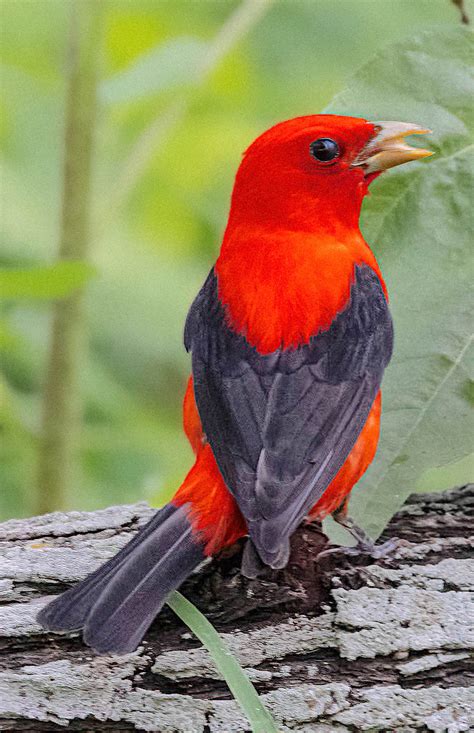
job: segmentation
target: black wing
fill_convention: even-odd
[[[269,355],[261,355],[226,324],[224,310],[218,299],[216,275],[211,272],[190,310],[185,328],[185,346],[191,351],[195,396],[204,430],[226,484],[236,499],[247,521],[250,535],[262,560],[273,567],[285,566],[288,556],[289,538],[309,510],[322,495],[350,452],[365,422],[379,388],[384,370],[391,356],[393,337],[392,324],[385,297],[378,277],[369,266],[356,266],[349,304],[337,317],[328,331],[315,335],[308,344],[295,350],[278,350]]]

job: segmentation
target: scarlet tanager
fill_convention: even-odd
[[[203,560],[247,535],[241,572],[254,577],[262,566],[282,569],[288,562],[291,535],[303,520],[320,519],[332,513],[344,524],[349,492],[373,460],[379,436],[382,374],[391,357],[393,335],[385,285],[375,257],[359,230],[360,208],[371,181],[387,168],[431,154],[405,144],[407,134],[430,132],[412,123],[374,122],[345,116],[313,115],[281,122],[260,136],[246,151],[236,177],[228,222],[219,257],[191,307],[185,327],[185,346],[192,354],[192,371],[184,401],[184,429],[197,458],[176,495],[118,554],[83,581],[54,600],[39,613],[39,621],[46,629],[57,631],[82,629],[85,642],[100,652],[128,653],[136,648],[167,598]]]

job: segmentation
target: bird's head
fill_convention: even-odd
[[[332,115],[311,115],[297,118],[280,123],[265,132],[252,143],[245,153],[236,178],[232,202],[231,220],[236,224],[243,221],[266,226],[273,222],[281,228],[314,230],[326,224],[358,226],[361,203],[371,181],[387,168],[431,155],[430,151],[410,146],[404,140],[409,135],[430,132],[418,125],[404,122],[371,122],[360,118]]]

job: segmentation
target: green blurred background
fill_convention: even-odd
[[[263,130],[281,119],[320,111],[341,88],[347,76],[381,46],[426,28],[460,23],[458,11],[449,0],[287,0],[266,3],[205,0],[111,0],[106,3],[100,55],[99,105],[94,154],[91,257],[97,273],[87,286],[88,355],[80,378],[85,404],[78,475],[63,502],[67,508],[88,509],[145,498],[157,504],[174,491],[192,463],[191,452],[181,430],[181,403],[189,368],[189,358],[182,345],[183,324],[188,307],[215,258],[225,224],[233,178],[243,149]],[[68,31],[71,6],[67,0],[1,0],[1,221],[0,266],[22,267],[55,262],[61,213]],[[41,400],[51,315],[51,301],[25,300],[2,301],[0,338],[2,374],[0,383],[1,437],[0,517],[29,515],[38,508],[37,459]]]

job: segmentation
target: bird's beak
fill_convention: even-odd
[[[433,155],[431,151],[425,149],[412,147],[405,142],[405,137],[414,134],[426,134],[432,131],[415,124],[392,121],[373,122],[375,129],[375,134],[354,161],[352,165],[363,168],[365,175],[383,171],[387,169],[404,163]]]

